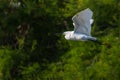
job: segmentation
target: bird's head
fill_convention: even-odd
[[[65,37],[68,41],[69,40],[71,35],[73,32],[74,31],[67,31],[62,33],[64,34],[62,35],[65,35]]]

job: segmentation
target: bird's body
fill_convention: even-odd
[[[63,33],[66,34],[65,37],[65,39],[69,40],[73,40],[82,41],[93,40],[93,41],[97,40],[97,38],[84,34],[74,33],[74,31],[67,31]]]
[[[93,23],[93,19],[92,18],[93,12],[88,8],[78,13],[74,16],[72,18],[74,27],[74,31],[67,31],[63,33],[65,35],[65,39],[70,40],[78,40],[85,41],[90,40],[95,41],[98,39],[96,38],[91,36],[91,24]]]

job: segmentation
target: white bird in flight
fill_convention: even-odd
[[[91,24],[93,23],[93,19],[92,18],[93,12],[88,8],[78,13],[72,17],[73,24],[74,28],[74,31],[67,31],[63,33],[65,35],[65,39],[70,40],[86,41],[90,40],[93,41],[97,41],[97,38],[91,36]]]

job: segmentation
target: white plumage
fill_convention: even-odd
[[[63,33],[65,35],[65,39],[70,40],[80,40],[84,41],[91,40],[95,41],[98,39],[96,38],[91,36],[91,24],[93,23],[93,19],[92,18],[93,12],[88,8],[78,13],[72,17],[73,24],[74,28],[74,31],[67,31]]]

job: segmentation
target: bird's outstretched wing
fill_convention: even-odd
[[[89,8],[86,9],[78,13],[74,16],[72,17],[74,28],[74,33],[79,33],[83,34],[90,35],[91,31],[91,25],[93,21],[92,17],[93,13]]]
[[[90,19],[90,24],[91,24],[95,21],[93,19]]]

